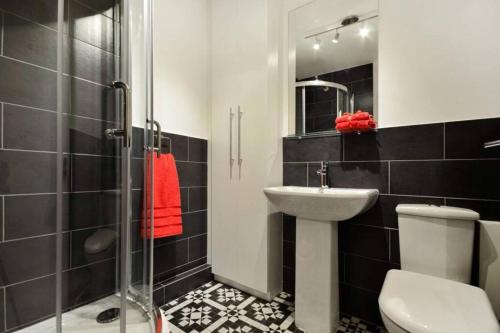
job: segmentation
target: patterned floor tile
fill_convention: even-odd
[[[170,330],[174,333],[259,333],[263,332],[276,333],[298,333],[303,332],[294,325],[294,300],[293,295],[282,292],[270,302],[257,298],[235,288],[213,281],[165,305],[161,309],[169,323]],[[383,328],[371,326],[352,316],[351,318],[342,318],[337,332],[354,333],[387,333]]]

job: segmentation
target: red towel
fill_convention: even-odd
[[[357,112],[353,114],[351,119],[354,120],[369,120],[371,116],[368,112],[363,112],[365,111],[358,110]]]
[[[178,176],[174,156],[171,154],[161,154],[159,157],[154,153],[154,227],[153,238],[158,238],[182,234],[183,230],[182,226],[181,207],[180,193]],[[142,220],[141,233],[143,238],[151,238],[150,225],[150,200],[150,190],[151,186],[150,181],[150,155],[148,155],[147,167],[146,204],[146,218]]]
[[[344,113],[343,115],[336,118],[335,123],[338,124],[344,122],[349,122],[351,119],[352,114],[350,113]]]

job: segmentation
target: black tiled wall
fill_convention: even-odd
[[[315,173],[321,160],[329,161],[329,184],[333,187],[377,188],[380,192],[379,199],[373,208],[361,215],[339,224],[339,246],[341,311],[374,322],[380,323],[377,299],[387,270],[400,267],[398,224],[395,208],[399,203],[416,203],[457,206],[474,209],[480,213],[482,219],[500,221],[500,176],[497,171],[500,167],[500,148],[485,150],[482,146],[484,142],[497,139],[500,126],[500,118],[379,129],[377,133],[298,139],[284,139],[284,185],[319,186],[319,179]],[[284,216],[283,255],[283,286],[286,291],[294,292],[295,217]]]
[[[159,306],[189,291],[191,287],[201,284],[211,279],[211,271],[207,264],[207,161],[207,140],[190,137],[169,133],[162,133],[162,147],[163,153],[168,153],[171,149],[176,161],[180,185],[183,228],[182,235],[155,240],[154,265],[154,299]],[[140,225],[143,190],[142,182],[134,185],[133,194],[133,211],[134,225],[136,229],[136,241],[141,240],[137,232]],[[133,150],[133,175],[143,175],[143,141],[135,139]],[[143,138],[145,132],[139,128],[134,128],[133,138]],[[136,268],[143,267],[139,263]],[[141,249],[137,249],[138,254]]]
[[[319,75],[317,79],[332,82],[339,83],[348,87],[350,92],[354,94],[354,107],[356,111],[360,109],[373,114],[373,63],[359,66],[325,74]],[[337,116],[337,96],[336,89],[329,89],[325,91],[323,87],[308,87],[306,90],[306,132],[312,132],[334,130],[334,122]],[[302,111],[298,104],[297,113],[297,123],[301,123]],[[302,99],[299,93],[298,101]],[[339,101],[342,106],[343,101]]]

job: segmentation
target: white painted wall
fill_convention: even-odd
[[[446,0],[432,1],[410,0],[380,0],[379,69],[379,126],[384,127],[494,117],[500,117],[500,39],[498,32],[500,17],[500,0]]]
[[[208,1],[204,0],[156,0],[154,4],[154,105],[155,118],[162,124],[162,130],[168,132],[207,139],[209,138],[209,67],[208,46],[209,42]]]

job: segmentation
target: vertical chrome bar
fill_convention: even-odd
[[[229,159],[230,173],[230,177],[232,177],[232,168],[235,160],[233,156],[233,122],[234,114],[232,110],[232,107],[230,107],[229,112]]]
[[[302,133],[300,134],[306,134],[306,88],[305,85],[302,89],[302,128]]]
[[[131,205],[130,200],[131,191],[130,178],[130,158],[131,136],[131,111],[129,108],[131,104],[131,98],[128,92],[124,94],[124,105],[127,109],[124,112],[123,127],[125,131],[123,139],[124,143],[122,147],[121,162],[121,208],[120,231],[120,292],[121,296],[120,301],[120,333],[126,333],[127,317],[126,309],[127,305],[128,288],[131,280],[130,271],[130,220],[131,216],[130,209]],[[130,82],[130,15],[130,0],[122,0],[121,15],[120,62],[120,79],[124,82]]]
[[[242,155],[241,136],[241,122],[243,114],[242,110],[241,112],[241,108],[238,104],[238,148],[238,164],[240,167],[243,161]]]
[[[337,107],[336,105],[337,111],[336,109],[337,117],[338,117],[342,115],[342,110],[340,108],[340,99],[339,101],[340,96],[340,92],[338,88],[336,90],[336,103]]]
[[[63,95],[63,75],[64,43],[64,4],[65,0],[58,0],[57,23],[57,112],[56,129],[57,145],[56,188],[57,193],[56,196],[56,296],[56,333],[62,333],[62,263],[63,241],[62,237],[63,225],[63,184],[64,178],[63,133],[63,114],[64,110]]]

